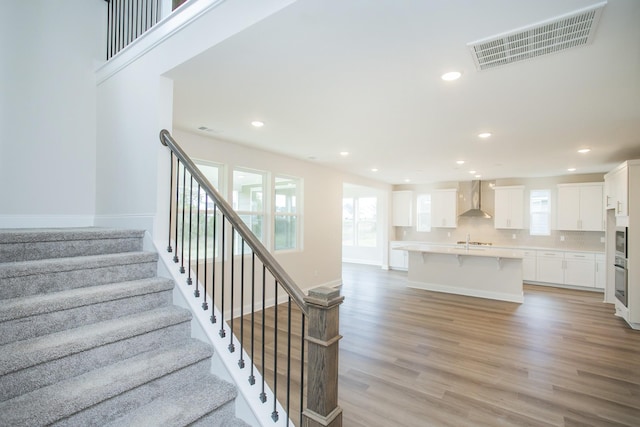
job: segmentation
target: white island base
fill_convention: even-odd
[[[403,249],[409,252],[408,263],[408,286],[413,288],[520,303],[524,302],[522,263],[522,253],[517,251],[477,248],[468,249],[460,248],[442,247],[427,245],[404,246]]]

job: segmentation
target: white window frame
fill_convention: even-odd
[[[545,236],[549,236],[551,233],[551,189],[539,189],[537,190],[531,190],[529,199],[530,203],[530,220],[529,227],[530,235]],[[540,196],[536,197],[536,195],[541,193],[546,193],[547,205],[546,210],[539,210],[534,201],[542,197]],[[534,215],[542,215],[546,216],[545,222],[547,226],[542,229],[538,229],[533,226],[540,222],[534,219]]]
[[[416,200],[416,231],[423,232],[430,232],[431,230],[432,198],[430,193],[424,193],[422,194],[418,194]],[[421,199],[428,199],[428,204],[429,208],[428,211],[422,211],[421,207],[422,207]]]
[[[272,183],[272,205],[270,222],[272,227],[271,233],[273,242],[271,247],[274,252],[299,251],[302,249],[302,189],[303,183],[302,178],[280,174],[274,176]],[[295,238],[294,247],[278,249],[276,246],[277,242],[276,225],[276,221],[278,217],[284,217],[295,218]],[[291,212],[278,212],[276,200],[278,187],[278,179],[294,182],[295,188],[295,211]]]

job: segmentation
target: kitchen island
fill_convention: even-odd
[[[495,249],[487,247],[446,246],[417,244],[411,244],[396,248],[408,251],[408,287],[485,298],[521,303],[524,299],[523,293],[522,252],[517,250],[501,249]]]

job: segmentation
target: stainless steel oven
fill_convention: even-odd
[[[627,260],[624,258],[616,255],[614,264],[615,276],[615,295],[618,300],[623,303],[625,307],[628,307],[627,286],[628,288],[627,264]]]
[[[617,227],[615,234],[615,248],[616,256],[621,257],[626,259],[628,258],[627,253],[627,227]]]

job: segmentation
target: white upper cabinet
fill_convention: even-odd
[[[582,183],[580,184],[558,184],[558,191],[557,214],[557,229],[562,230],[597,231],[604,231],[603,214],[603,183]]]
[[[524,229],[524,186],[509,186],[507,187],[494,187],[495,197],[495,202],[494,225],[496,229]]]
[[[446,189],[444,190],[434,190],[431,195],[431,223],[432,227],[449,228],[455,228],[457,225],[457,189]]]
[[[623,217],[628,216],[628,172],[627,163],[625,162],[612,171],[605,175],[605,188],[606,192],[605,197],[606,209],[612,208],[615,209],[615,215]]]
[[[413,226],[413,191],[392,191],[392,210],[393,208],[392,223],[393,226],[403,226],[408,227]]]

